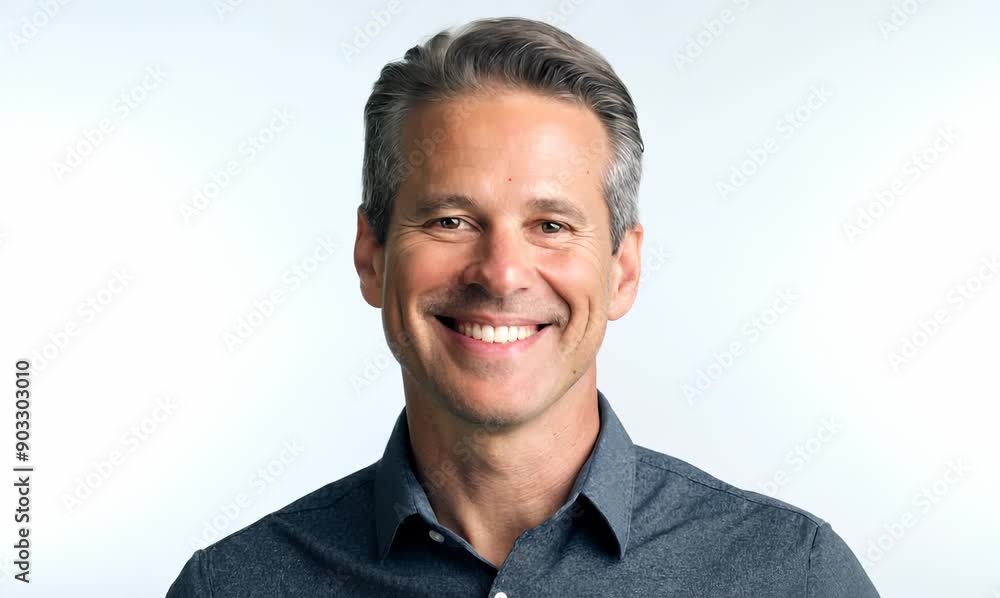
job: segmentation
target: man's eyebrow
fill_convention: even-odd
[[[574,220],[580,223],[587,223],[587,218],[583,211],[574,203],[565,198],[555,197],[535,198],[529,202],[529,208],[534,211],[558,214],[570,220]]]
[[[478,204],[472,199],[467,196],[458,194],[446,194],[448,195],[429,196],[425,196],[418,199],[415,204],[414,214],[418,218],[422,218],[427,217],[445,210],[453,209],[472,210],[476,208]]]
[[[416,218],[425,218],[444,211],[454,209],[472,211],[477,209],[480,205],[475,200],[465,195],[457,194],[422,196],[415,203],[414,214]],[[560,197],[542,197],[530,200],[527,204],[528,210],[534,212],[542,212],[560,215],[568,219],[581,223],[587,222],[587,218],[584,212],[575,203]]]

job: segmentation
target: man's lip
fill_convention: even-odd
[[[501,326],[545,326],[551,324],[550,322],[528,317],[514,315],[510,316],[475,313],[464,313],[460,314],[450,313],[442,313],[438,314],[434,314],[436,318],[454,321],[463,321],[490,325],[494,327]]]
[[[485,357],[515,357],[530,349],[549,333],[549,326],[540,326],[538,331],[524,339],[505,343],[493,343],[475,339],[462,333],[451,326],[451,320],[445,316],[434,316],[441,326],[442,331],[459,346],[473,354]]]

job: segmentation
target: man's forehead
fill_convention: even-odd
[[[433,165],[435,156],[453,161],[473,161],[492,158],[497,151],[510,151],[515,158],[519,155],[541,159],[565,159],[568,152],[585,155],[594,160],[606,157],[608,137],[596,114],[580,105],[530,92],[507,91],[495,97],[472,100],[460,97],[416,106],[409,113],[404,124],[402,140],[407,153],[419,152]]]
[[[473,101],[458,99],[423,105],[413,112],[404,130],[404,161],[408,170],[400,189],[402,207],[414,217],[430,217],[445,210],[483,211],[501,204],[522,213],[547,212],[577,223],[589,222],[586,213],[603,205],[602,175],[607,165],[607,137],[599,120],[587,108],[535,94],[482,99]]]

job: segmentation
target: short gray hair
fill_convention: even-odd
[[[409,110],[424,102],[440,101],[501,86],[512,89],[530,90],[585,105],[597,115],[608,135],[612,157],[603,178],[603,193],[609,209],[613,255],[617,253],[624,234],[638,223],[637,195],[641,176],[643,146],[632,96],[606,60],[592,48],[552,25],[528,19],[509,17],[476,20],[454,30],[445,30],[407,51],[403,59],[385,64],[365,106],[365,137],[361,208],[381,245],[386,241],[393,200],[405,175],[423,161],[423,150],[414,152],[406,161],[401,141],[403,125]]]

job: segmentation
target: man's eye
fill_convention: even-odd
[[[433,224],[441,224],[446,229],[457,229],[460,225],[463,219],[456,217],[443,217],[435,220]]]
[[[542,222],[543,232],[550,233],[556,233],[561,231],[564,227],[562,223],[551,221]],[[546,230],[547,225],[550,227]]]

